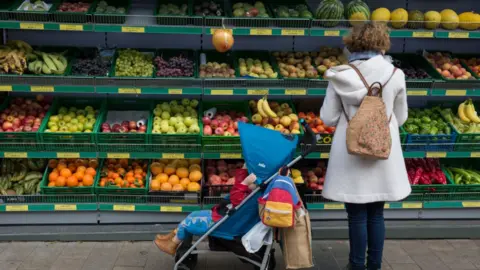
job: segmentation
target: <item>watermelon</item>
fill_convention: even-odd
[[[370,19],[370,9],[366,3],[361,0],[352,0],[352,1],[348,3],[345,9],[345,17],[350,20],[350,24],[354,25],[356,20],[365,20],[365,21]]]
[[[333,27],[339,24],[340,20],[344,19],[343,15],[344,13],[344,6],[342,2],[338,0],[323,0],[319,5],[316,12],[316,18],[320,20],[326,20],[320,24],[324,27]]]

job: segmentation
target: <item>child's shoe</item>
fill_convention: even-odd
[[[159,234],[156,235],[156,240],[162,241],[163,240],[169,240],[173,239],[173,238],[176,234],[176,230],[171,231],[169,234],[167,234],[163,235]]]
[[[172,256],[176,254],[176,250],[179,245],[171,240],[172,239],[166,240],[157,240],[157,238],[154,242],[157,247],[162,251]]]

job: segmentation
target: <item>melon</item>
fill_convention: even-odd
[[[479,27],[480,21],[479,19],[480,15],[473,12],[464,12],[459,15],[459,20],[460,24],[459,25],[461,29],[468,30],[477,30]]]
[[[345,12],[345,16],[349,21],[352,26],[362,24],[366,21],[370,19],[370,10],[367,4],[361,0],[354,0],[350,2],[346,5]]]
[[[459,18],[456,12],[450,9],[445,9],[440,12],[441,18],[441,23],[442,27],[449,30],[453,30],[457,28],[459,25]]]
[[[428,29],[435,29],[440,25],[441,21],[441,16],[439,12],[435,11],[429,11],[424,14],[425,26]]]
[[[408,28],[417,29],[423,27],[424,18],[424,14],[421,11],[417,10],[413,10],[408,12],[408,22],[407,26]]]
[[[374,21],[386,22],[390,21],[391,14],[389,10],[386,8],[379,8],[375,10],[374,10],[371,16],[371,20]]]
[[[402,28],[407,24],[408,20],[408,13],[405,9],[401,8],[397,8],[399,9],[395,9],[391,14],[391,24],[393,28],[398,28],[396,29]]]
[[[325,21],[321,23],[321,26],[326,27],[333,27],[339,24],[340,20],[344,18],[343,16],[344,12],[344,7],[343,3],[338,0],[323,0],[319,5],[316,12],[316,18]]]

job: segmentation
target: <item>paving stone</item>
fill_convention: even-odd
[[[35,249],[26,259],[19,268],[19,270],[36,269],[49,269],[54,263],[60,255],[67,244],[68,243],[54,242],[46,242],[44,243],[39,243]]]
[[[422,270],[417,264],[405,263],[394,263],[390,264],[392,270]]]
[[[448,244],[449,243],[456,249],[461,249],[466,250],[464,249],[478,250],[480,249],[473,240],[469,240],[466,239],[462,240],[448,240]]]
[[[24,261],[36,248],[39,244],[39,242],[13,242],[8,245],[8,247],[3,250],[0,254],[0,261]]]
[[[87,258],[92,250],[96,244],[95,242],[69,242],[64,248],[60,256],[76,258],[78,257],[81,258]]]
[[[408,241],[400,241],[400,247],[410,255],[410,256],[415,255],[430,255],[435,256],[432,251],[429,247],[427,243],[423,241],[418,241],[410,240]]]
[[[136,242],[134,243],[130,242],[126,242],[123,246],[118,257],[116,263],[115,261],[115,266],[123,266],[140,267],[144,267],[145,265],[150,251],[155,248],[152,244],[152,242]]]
[[[464,270],[477,269],[472,263],[466,260],[460,260],[453,263],[447,263],[448,267],[453,270]]]
[[[81,270],[86,261],[86,257],[73,257],[61,256],[57,258],[50,270],[67,270],[65,269],[72,270]]]
[[[144,270],[144,268],[142,267],[137,267],[121,266],[116,266],[112,269],[115,270]]]
[[[450,251],[454,250],[454,247],[446,240],[426,240],[425,242],[431,250],[436,251]]]
[[[84,265],[83,264],[82,270],[111,270],[113,267],[116,261],[124,242],[98,242],[94,247],[87,258]]]
[[[17,270],[18,268],[22,263],[21,261],[0,261],[0,270]]]
[[[447,270],[450,268],[442,262],[438,257],[433,254],[428,254],[430,255],[412,255],[411,257],[419,267],[423,270]]]
[[[414,263],[414,262],[404,249],[399,245],[400,246],[393,246],[389,245],[389,247],[385,246],[384,250],[383,255],[385,259],[390,265],[395,264],[410,264]],[[391,267],[395,269],[393,266]]]

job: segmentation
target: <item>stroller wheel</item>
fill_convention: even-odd
[[[194,270],[197,264],[198,259],[198,255],[196,254],[191,254],[179,265],[179,269],[188,270]],[[191,246],[187,246],[181,245],[178,249],[175,256],[175,262],[178,262],[183,255],[187,252],[190,247]],[[196,247],[195,250],[197,250]]]

